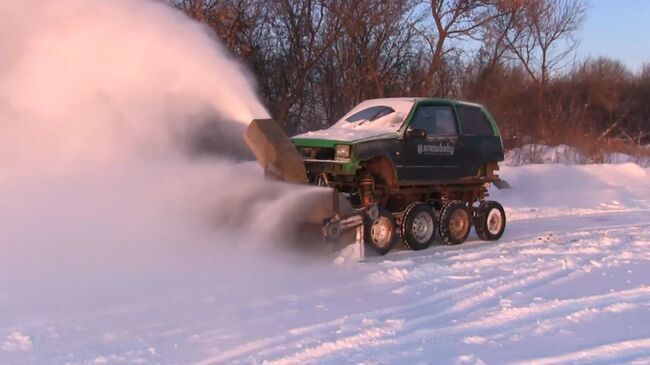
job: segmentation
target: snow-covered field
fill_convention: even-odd
[[[255,164],[187,157],[188,141],[203,121],[216,123],[221,151],[233,153],[242,147],[239,137],[250,120],[269,116],[255,93],[254,83],[207,29],[160,1],[24,0],[0,4],[0,275],[0,365],[41,364],[496,364],[650,363],[650,170],[633,164],[564,166],[554,165],[504,166],[502,173],[514,189],[492,193],[506,208],[510,223],[500,242],[479,242],[475,236],[456,248],[438,246],[419,252],[399,250],[360,263],[350,259],[355,247],[340,253],[289,247],[280,231],[306,211],[313,189],[265,182]]]
[[[290,255],[286,249],[268,250],[248,244],[246,234],[220,235],[216,241],[198,248],[189,241],[170,258],[136,268],[118,265],[83,272],[59,268],[66,273],[31,275],[17,269],[0,277],[0,364],[304,364],[503,364],[650,363],[650,169],[626,165],[534,165],[504,168],[501,173],[513,186],[512,190],[494,191],[492,196],[505,204],[510,218],[506,233],[499,242],[480,242],[473,234],[464,245],[449,247],[436,246],[420,252],[396,250],[383,257],[368,257],[366,262],[335,264],[336,252],[325,256]]]

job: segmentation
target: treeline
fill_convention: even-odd
[[[463,99],[483,103],[492,111],[509,146],[532,142],[604,145],[613,142],[636,145],[650,142],[650,65],[646,65],[639,73],[633,73],[617,60],[602,58],[576,62],[574,52],[579,40],[577,36],[586,16],[586,5],[583,0],[216,0],[169,0],[175,6],[212,28],[230,50],[248,65],[258,81],[260,93],[275,120],[289,133],[324,127],[337,119],[353,106],[364,99],[397,96],[426,96]]]

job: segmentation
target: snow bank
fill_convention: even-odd
[[[575,148],[567,145],[549,146],[541,144],[528,144],[523,146],[506,151],[504,165],[516,166],[533,163],[550,163],[573,164],[583,164],[592,162]]]
[[[516,166],[528,164],[552,163],[569,164],[589,164],[597,162],[586,156],[576,148],[571,146],[565,145],[550,146],[542,144],[528,144],[521,147],[511,149],[506,152],[504,164],[511,166]],[[601,162],[614,164],[631,163],[635,163],[644,167],[650,167],[650,158],[646,155],[633,156],[622,153],[604,153]]]
[[[575,165],[548,164],[517,166],[518,167],[503,166],[499,175],[511,184],[512,189],[504,190],[490,189],[491,198],[502,202],[508,212],[509,220],[545,216],[549,216],[608,211],[626,211],[650,208],[650,168],[643,168],[636,164],[628,163],[616,165],[607,164]]]
[[[506,151],[505,161],[501,166],[500,175],[512,185],[513,189],[501,191],[491,187],[491,197],[504,203],[510,220],[579,214],[591,214],[606,211],[617,212],[647,209],[650,205],[650,172],[650,159],[618,153],[609,154],[604,157],[605,163],[596,164],[574,147],[565,145],[549,146],[538,144],[531,144]]]

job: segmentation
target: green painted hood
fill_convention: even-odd
[[[357,138],[331,138],[321,137],[317,135],[310,135],[307,133],[291,137],[291,141],[297,146],[302,147],[321,147],[332,148],[336,145],[345,144],[351,145],[362,142],[374,140],[391,139],[398,138],[399,136],[398,132],[385,132],[376,134],[361,136],[352,136]]]

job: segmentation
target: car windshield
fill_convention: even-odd
[[[392,99],[388,98],[365,101],[355,107],[346,114],[333,125],[327,129],[327,137],[335,136],[340,139],[343,134],[349,137],[353,134],[357,137],[375,135],[383,133],[397,133],[403,124],[406,117],[413,107],[414,99]]]
[[[375,106],[364,109],[344,119],[348,122],[353,123],[361,121],[367,121],[371,122],[375,120],[388,115],[395,112],[395,110],[389,106],[379,105],[380,106]]]

